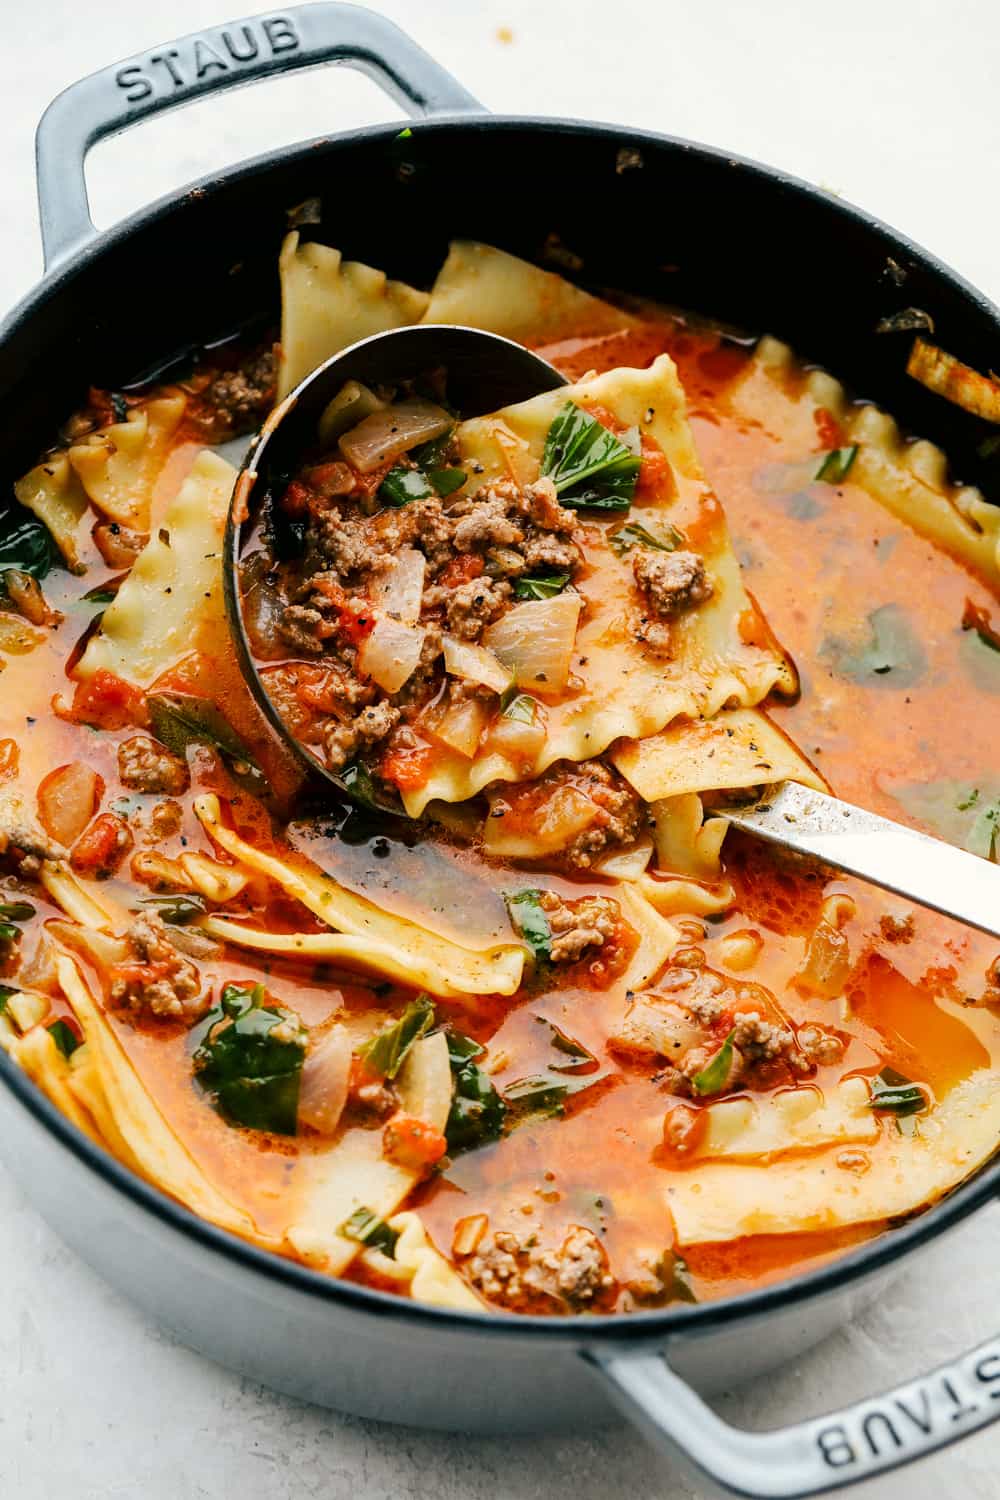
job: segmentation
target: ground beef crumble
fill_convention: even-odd
[[[258,427],[274,402],[276,393],[276,359],[272,348],[250,355],[233,369],[218,372],[199,393],[192,413],[196,422],[206,435],[216,442],[251,431]]]
[[[180,954],[173,945],[166,925],[157,915],[144,913],[136,918],[124,934],[131,956],[110,969],[110,997],[112,1004],[140,1016],[191,1022],[204,1013],[209,1003],[209,995],[203,995],[200,977],[194,965]]]
[[[662,552],[640,547],[633,551],[632,567],[635,580],[653,613],[662,619],[669,620],[707,601],[713,595],[713,586],[706,573],[703,561],[697,554],[689,551]]]
[[[550,958],[554,964],[575,963],[584,953],[601,948],[621,930],[621,912],[618,902],[610,897],[590,896],[568,901],[550,891],[540,893],[539,902],[548,920],[551,935]]]
[[[513,1309],[525,1310],[535,1306],[552,1311],[552,1303],[570,1311],[578,1311],[604,1301],[616,1284],[609,1271],[606,1252],[594,1232],[582,1226],[572,1226],[558,1248],[547,1248],[539,1243],[535,1232],[522,1235],[500,1229],[466,1261],[466,1271],[473,1284],[489,1299]]]
[[[132,791],[179,796],[187,790],[190,780],[186,763],[149,735],[140,733],[119,744],[118,759],[119,778],[123,786]]]

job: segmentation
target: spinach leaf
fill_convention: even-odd
[[[359,762],[344,768],[338,779],[350,799],[359,806],[374,811],[403,815],[404,809],[400,798],[382,787],[373,777],[367,767]]]
[[[427,477],[439,497],[446,498],[457,491],[465,484],[467,477],[466,471],[458,468],[444,467],[431,467],[426,470]]]
[[[728,1035],[719,1050],[702,1070],[692,1078],[692,1084],[696,1092],[703,1095],[715,1094],[725,1088],[730,1076],[733,1058],[733,1043],[734,1029]]]
[[[199,1028],[201,1039],[194,1053],[194,1067],[200,1086],[213,1095],[216,1109],[230,1123],[287,1135],[296,1134],[299,1091],[308,1035],[293,1012],[266,1003],[263,984],[247,989],[231,984],[224,986],[219,1005],[211,1011]]]
[[[592,1074],[580,1077],[554,1076],[549,1072],[513,1081],[504,1091],[503,1097],[507,1107],[509,1122],[512,1126],[521,1126],[531,1121],[563,1114],[566,1099],[591,1087],[604,1077]]]
[[[362,1205],[339,1227],[338,1233],[345,1237],[361,1243],[367,1247],[379,1250],[391,1258],[394,1254],[396,1244],[399,1238],[399,1232],[394,1230],[379,1216],[370,1209]]]
[[[55,1021],[47,1028],[62,1056],[68,1060],[81,1044],[80,1040],[66,1021],[60,1018]]]
[[[891,1111],[900,1118],[928,1110],[929,1104],[927,1092],[922,1085],[915,1083],[891,1067],[885,1067],[875,1077],[868,1080],[870,1092],[870,1107],[875,1110]]]
[[[39,579],[44,578],[58,560],[58,555],[47,528],[33,516],[24,512],[17,506],[7,508],[0,516],[0,571],[16,568]]]
[[[617,556],[622,557],[638,544],[657,550],[673,551],[684,542],[684,537],[676,528],[668,523],[665,529],[666,533],[664,537],[655,536],[643,526],[636,522],[628,522],[608,537],[608,543]]]
[[[940,837],[950,843],[986,858],[1000,861],[1000,781],[983,780],[978,786],[949,779],[934,782],[896,786],[891,793],[908,814],[925,824]]]
[[[12,901],[8,902],[0,902],[0,919],[13,922],[22,922],[30,920],[35,914],[35,908],[29,903],[25,901]]]
[[[504,899],[512,925],[529,949],[537,965],[547,963],[551,956],[551,931],[547,917],[540,904],[540,890],[530,888],[514,893],[504,893]]]
[[[414,500],[431,498],[436,492],[429,480],[420,470],[401,466],[397,466],[388,471],[378,491],[378,497],[382,504],[397,508],[404,506]]]
[[[598,1066],[597,1059],[586,1047],[545,1017],[536,1016],[536,1022],[548,1030],[550,1046],[565,1057],[567,1061],[554,1061],[549,1064],[550,1070],[563,1073],[574,1073],[591,1071]]]
[[[217,706],[210,700],[180,692],[149,693],[147,700],[152,731],[156,738],[175,754],[183,758],[191,743],[205,743],[217,750],[234,778],[257,795],[266,794],[268,787],[262,772],[242,740],[231,727]]]
[[[506,1105],[488,1075],[475,1062],[486,1051],[480,1044],[459,1033],[450,1030],[446,1033],[453,1080],[453,1098],[445,1130],[449,1153],[454,1155],[462,1151],[475,1148],[498,1138],[502,1132],[506,1114]]]
[[[426,994],[422,994],[409,1004],[399,1019],[384,1026],[356,1050],[370,1075],[389,1080],[395,1079],[412,1045],[430,1030],[435,1020],[434,1004]]]
[[[562,504],[569,507],[613,511],[630,509],[642,459],[590,414],[571,401],[563,406],[547,432],[540,472],[553,480]]]
[[[7,1003],[11,996],[17,992],[16,988],[4,984],[0,984],[0,1015],[7,1009]]]
[[[826,453],[815,475],[815,479],[834,484],[842,483],[846,478],[858,453],[858,445],[833,449]]]
[[[831,658],[838,673],[862,683],[878,679],[895,689],[913,686],[927,670],[927,659],[922,645],[912,630],[905,612],[898,604],[890,603],[871,612],[868,616],[870,639],[864,646],[856,651],[842,641],[832,640],[824,643],[820,654]]]
[[[139,901],[140,906],[152,909],[166,923],[173,925],[185,925],[206,914],[206,904],[204,898],[194,893],[172,893],[150,896]]]
[[[564,590],[570,579],[570,573],[556,573],[545,576],[521,577],[515,582],[514,589],[517,598],[532,600],[543,600],[556,596]]]

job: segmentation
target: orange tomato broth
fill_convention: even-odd
[[[802,673],[802,699],[772,712],[843,796],[906,821],[894,787],[945,777],[974,781],[987,775],[994,758],[983,694],[963,666],[961,620],[966,599],[999,614],[988,588],[893,517],[853,483],[807,486],[808,505],[758,481],[762,471],[828,449],[835,432],[800,409],[793,380],[774,388],[763,420],[738,418],[729,395],[749,355],[713,333],[658,319],[637,332],[604,340],[570,341],[542,350],[571,378],[620,365],[646,366],[665,349],[677,359],[703,464],[723,504],[751,589]],[[516,1222],[556,1245],[572,1223],[600,1232],[614,1276],[626,1280],[639,1269],[637,1252],[670,1248],[674,1237],[665,1194],[674,1171],[660,1153],[663,1117],[672,1102],[649,1069],[622,1066],[604,1045],[624,1005],[620,992],[595,989],[584,977],[556,991],[458,1005],[438,1001],[438,1015],[488,1045],[496,1086],[540,1072],[551,1059],[542,1017],[560,1026],[599,1058],[602,1082],[570,1100],[565,1117],[525,1124],[495,1144],[459,1156],[413,1197],[434,1244],[448,1256],[457,1220],[482,1211],[496,1229]],[[975,1028],[961,1001],[981,995],[997,944],[928,912],[916,911],[913,939],[891,945],[881,936],[879,919],[902,904],[858,882],[793,869],[771,853],[730,835],[724,860],[738,900],[721,921],[679,920],[687,943],[696,943],[720,971],[719,938],[751,927],[765,938],[756,966],[733,978],[766,986],[792,1022],[838,1027],[829,1002],[809,997],[792,984],[826,894],[849,891],[858,909],[845,928],[852,948],[850,1041],[842,1061],[817,1073],[819,1087],[890,1064],[942,1094],[965,1075],[1000,1058],[1000,1029],[978,1009]],[[305,1141],[257,1135],[225,1125],[192,1082],[188,1036],[115,1019],[117,1034],[172,1128],[218,1185],[237,1184],[264,1238],[278,1233]],[[71,698],[66,659],[95,609],[80,597],[112,573],[94,553],[84,581],[57,570],[45,582],[46,595],[66,619],[34,653],[9,659],[2,690],[31,728],[10,717],[20,749],[19,783],[29,796],[52,767],[82,758],[105,778],[103,810],[119,801],[142,847],[150,798],[129,797],[117,779],[116,747],[132,730],[97,734],[51,713],[52,695]],[[292,838],[348,886],[414,915],[432,914],[439,929],[468,942],[510,936],[500,893],[510,876],[441,838],[384,850],[377,839],[347,845],[331,830]],[[882,1230],[879,1224],[826,1234],[768,1237],[684,1250],[698,1297],[714,1297],[790,1275]],[[391,1013],[408,997],[399,989],[372,990],[331,970],[227,951],[200,965],[207,984],[264,978],[272,995],[315,1025],[343,1005]],[[927,657],[927,672],[906,691],[837,675],[824,647],[832,638],[856,641],[868,612],[888,602],[903,607]],[[173,685],[203,685],[260,753],[265,770],[287,797],[296,773],[261,742],[235,660],[185,664]],[[194,794],[211,788],[232,802],[236,827],[262,844],[270,838],[266,816],[207,754],[195,753],[181,831],[155,847],[168,856],[206,843],[191,807]],[[258,881],[236,903],[257,924],[299,931],[318,925]],[[200,445],[183,435],[155,495],[153,528]],[[575,896],[603,886],[544,873],[545,886]],[[106,887],[128,906],[147,893],[121,878]],[[60,914],[41,899],[34,927]]]

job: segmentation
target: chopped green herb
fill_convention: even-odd
[[[152,909],[166,923],[173,925],[185,925],[206,914],[206,904],[204,898],[194,893],[173,893],[150,896],[139,901],[141,906]]]
[[[563,1113],[567,1098],[591,1087],[604,1077],[592,1074],[578,1077],[554,1076],[549,1072],[514,1081],[503,1092],[510,1122],[514,1126],[524,1125],[532,1120],[544,1119]]]
[[[383,1027],[356,1051],[371,1075],[391,1080],[395,1079],[412,1045],[430,1030],[435,1020],[435,1007],[427,995],[423,994],[409,1004],[401,1017]]]
[[[838,671],[843,675],[863,683],[875,677],[893,688],[907,688],[920,680],[927,668],[927,658],[922,644],[913,631],[906,613],[898,604],[890,603],[871,612],[868,617],[870,640],[858,650],[838,640],[827,641],[821,648],[821,654],[832,659]]]
[[[9,902],[0,902],[0,919],[13,922],[24,922],[30,920],[35,914],[35,908],[29,903],[25,901],[13,901]]]
[[[413,134],[412,128],[408,126],[398,132],[395,138],[397,141],[411,138]]]
[[[734,1028],[728,1035],[719,1050],[712,1058],[703,1070],[693,1076],[692,1083],[696,1092],[703,1095],[715,1094],[725,1088],[728,1082],[732,1068]]]
[[[997,834],[1000,823],[1000,779],[985,780],[978,786],[949,779],[928,783],[921,782],[893,787],[893,795],[908,814],[925,824],[941,838],[972,853],[1000,862],[1000,839]]]
[[[426,470],[427,477],[439,497],[446,498],[457,491],[465,484],[467,477],[466,471],[458,468],[438,467],[433,467]]]
[[[1000,862],[1000,849],[997,844],[1000,839],[1000,801],[996,801],[980,810],[969,833],[967,846],[971,852],[993,862]]]
[[[68,1060],[81,1044],[80,1040],[66,1021],[60,1018],[55,1021],[47,1028],[61,1054]]]
[[[544,600],[555,596],[562,592],[570,581],[570,573],[562,573],[533,577],[521,577],[515,582],[514,591],[517,598],[533,600]]]
[[[13,994],[17,993],[15,988],[4,984],[0,984],[0,1015],[6,1010],[8,1001]]]
[[[481,1044],[464,1035],[450,1030],[446,1033],[454,1085],[453,1097],[445,1131],[449,1152],[453,1154],[480,1146],[498,1138],[503,1129],[507,1107],[487,1074],[475,1061],[486,1052]]]
[[[402,507],[414,500],[428,499],[434,496],[435,490],[425,474],[418,469],[401,466],[393,467],[386,475],[378,491],[378,498],[383,504],[398,508]]]
[[[198,1027],[199,1042],[192,1058],[199,1084],[213,1095],[217,1110],[230,1123],[287,1135],[296,1134],[299,1090],[308,1037],[297,1016],[288,1010],[263,1003],[266,997],[263,984],[248,989],[232,984],[224,986],[219,1003]]]
[[[27,514],[18,506],[4,511],[0,518],[0,572],[13,567],[40,579],[46,576],[58,559],[55,548],[47,528],[33,516]]]
[[[183,758],[191,743],[205,743],[217,750],[234,778],[255,793],[267,792],[267,784],[259,767],[242,740],[231,727],[217,706],[210,700],[180,692],[160,692],[148,694],[147,701],[152,732],[169,750]]]
[[[512,925],[530,950],[536,963],[542,964],[549,961],[551,954],[551,931],[548,919],[540,903],[541,892],[536,889],[527,889],[514,893],[504,893],[504,899]]]
[[[591,415],[573,402],[566,402],[548,429],[540,472],[553,480],[562,504],[569,507],[613,511],[630,509],[642,459]]]
[[[638,522],[628,522],[608,537],[608,542],[613,551],[621,558],[637,544],[658,550],[671,551],[676,550],[684,541],[682,534],[674,527],[668,524],[665,537],[661,538],[654,535]]]
[[[380,1251],[391,1258],[394,1254],[395,1247],[400,1234],[391,1228],[383,1219],[367,1207],[359,1207],[340,1227],[338,1232],[345,1237]]]
[[[597,1059],[586,1047],[545,1017],[536,1016],[537,1023],[548,1029],[550,1046],[569,1060],[561,1062],[557,1061],[550,1064],[551,1070],[559,1072],[578,1072],[590,1070],[597,1066]]]
[[[668,1300],[696,1304],[699,1299],[694,1289],[691,1273],[686,1261],[679,1253],[671,1251],[665,1255],[659,1269],[660,1278],[663,1281]]]
[[[112,589],[105,585],[99,585],[88,591],[82,596],[82,600],[88,603],[105,605],[113,601],[117,595],[117,589]]]
[[[846,479],[858,452],[858,445],[834,449],[826,453],[815,475],[815,479],[834,484],[841,483]]]
[[[870,1104],[871,1109],[889,1111],[901,1117],[908,1116],[927,1110],[929,1106],[928,1094],[923,1086],[912,1081],[891,1067],[885,1067],[873,1078],[869,1078]]]
[[[502,708],[502,716],[508,719],[524,723],[534,723],[537,715],[538,705],[537,701],[529,695],[516,693]]]
[[[359,806],[374,811],[402,815],[404,811],[401,800],[388,789],[384,789],[372,776],[369,770],[360,762],[344,768],[338,779],[349,798]]]

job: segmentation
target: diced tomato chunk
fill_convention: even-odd
[[[397,1112],[386,1124],[383,1130],[383,1153],[390,1160],[400,1165],[417,1170],[424,1169],[433,1165],[447,1152],[447,1140],[440,1130],[413,1116]]]
[[[672,468],[666,455],[657,443],[643,433],[641,440],[641,463],[637,479],[635,495],[637,500],[647,500],[670,497],[674,489]]]
[[[374,615],[367,607],[351,601],[340,586],[327,577],[318,574],[313,581],[313,588],[325,597],[337,610],[335,630],[353,644],[358,646],[371,632],[375,623]]]
[[[482,558],[473,553],[460,553],[452,559],[440,575],[439,584],[448,589],[453,589],[482,575],[484,567]]]
[[[416,790],[424,785],[429,775],[434,753],[430,746],[423,746],[411,749],[392,749],[383,756],[379,765],[379,773],[383,779],[396,785],[401,791]]]
[[[607,408],[599,404],[589,404],[584,408],[586,412],[602,425],[614,434],[619,435],[626,430],[626,426]]]
[[[285,514],[294,519],[304,518],[309,512],[313,493],[308,486],[297,480],[293,480],[289,483],[282,498],[281,507]]]
[[[826,450],[840,447],[843,443],[843,431],[839,422],[828,409],[821,407],[814,412],[814,417],[820,448]]]
[[[88,679],[77,686],[69,716],[74,720],[108,730],[116,730],[131,726],[145,727],[147,723],[147,712],[144,692],[105,669],[99,669]]]
[[[76,842],[71,855],[71,864],[78,873],[98,879],[104,879],[114,874],[123,859],[133,846],[134,840],[130,828],[124,819],[112,813],[103,813],[88,827]]]

